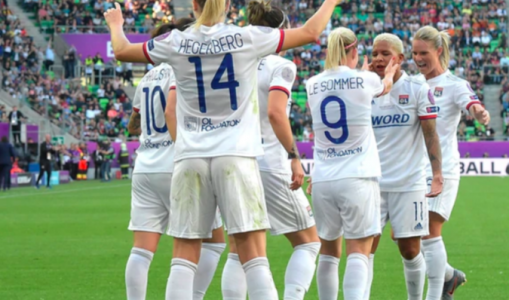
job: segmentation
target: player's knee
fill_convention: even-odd
[[[320,254],[323,255],[334,256],[332,257],[340,258],[342,253],[341,242],[341,238],[338,239],[334,241],[329,241],[321,239],[321,243]]]
[[[402,239],[398,239],[399,243],[398,244],[401,255],[404,259],[409,260],[410,260],[416,257],[420,252],[420,245],[421,241],[420,238],[415,237],[417,238]]]
[[[312,243],[319,243],[320,241],[317,234],[316,228],[314,225],[313,227],[303,230],[295,232],[285,234],[285,235],[292,245],[293,249],[294,248],[300,245]]]

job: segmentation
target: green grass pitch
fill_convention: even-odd
[[[51,190],[27,188],[19,188],[0,195],[0,300],[88,300],[125,299],[124,274],[125,266],[132,244],[132,235],[127,230],[130,206],[130,181],[116,181],[109,183],[87,181],[58,186]],[[450,263],[467,274],[468,283],[457,291],[455,300],[509,299],[509,241],[508,237],[509,223],[508,195],[509,178],[466,177],[462,179],[458,199],[450,223],[446,224],[444,236]],[[375,274],[371,297],[375,300],[406,299],[401,260],[388,234],[385,234],[375,260]],[[171,257],[171,238],[165,237],[162,242],[151,266],[147,300],[163,299]],[[280,295],[282,295],[285,269],[292,250],[285,238],[268,236],[268,253],[271,267]],[[220,276],[226,258],[224,253],[206,299],[220,300]],[[318,299],[314,281],[306,299]],[[344,270],[345,260],[343,256],[340,269],[340,279]]]

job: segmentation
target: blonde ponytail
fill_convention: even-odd
[[[441,54],[440,57],[440,62],[443,69],[446,70],[449,68],[450,56],[450,51],[449,46],[450,42],[450,38],[449,34],[445,31],[440,31],[439,36],[441,40],[442,49],[443,49]]]
[[[430,26],[424,26],[418,30],[414,37],[414,40],[420,40],[428,42],[431,42],[435,50],[442,48],[442,52],[440,55],[439,60],[442,68],[445,70],[449,69],[450,52],[449,50],[450,38],[449,34],[445,31],[440,32],[436,29]]]
[[[225,14],[226,9],[226,5],[225,0],[203,0],[203,4],[198,1],[200,6],[201,6],[202,10],[200,17],[196,20],[195,27],[198,28],[204,24],[208,24],[213,25],[221,22]]]
[[[325,68],[326,70],[334,68],[340,65],[345,65],[347,62],[347,58],[346,56],[350,49],[356,46],[357,42],[356,36],[350,29],[343,27],[339,27],[331,32],[328,38],[327,53],[325,63]]]

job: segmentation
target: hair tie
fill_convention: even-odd
[[[281,10],[281,11],[283,15],[283,19],[281,23],[278,27],[279,28],[281,28],[284,24],[287,19],[287,17],[284,11]]]
[[[345,47],[345,51],[346,50],[354,46],[355,46],[355,45],[357,42],[357,38],[355,38],[355,39],[352,43]]]

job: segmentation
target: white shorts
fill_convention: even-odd
[[[132,180],[131,219],[127,230],[135,231],[154,232],[164,234],[168,228],[170,216],[170,186],[172,179],[172,173],[133,173]],[[215,220],[213,226],[213,230],[222,226],[221,216],[217,211]]]
[[[323,182],[313,183],[312,194],[313,204],[318,234],[320,238],[328,241],[333,241],[344,235],[344,239],[358,239],[381,234],[380,219],[380,192],[377,178],[345,178],[345,179]]]
[[[270,230],[272,235],[277,235],[301,231],[311,227],[315,225],[315,221],[313,217],[313,213],[307,198],[302,189],[293,191],[289,188],[291,181],[291,175],[276,174],[269,172],[261,171],[261,176],[271,229]]]
[[[426,192],[424,190],[420,191],[400,192],[381,192],[381,223],[382,231],[389,219],[393,230],[395,238],[399,238],[420,237],[429,235],[429,219],[428,204],[425,196]]]
[[[459,179],[444,179],[443,189],[441,194],[437,197],[433,198],[428,198],[429,211],[435,212],[441,216],[447,221],[448,221],[451,215],[456,199],[459,187]],[[428,177],[428,192],[430,189],[431,181]]]
[[[224,157],[184,159],[175,163],[172,181],[171,200],[171,205],[170,209],[172,216],[169,227],[168,234],[174,237],[192,239],[208,238],[210,230],[214,222],[218,206],[230,234],[260,230],[265,230],[269,228],[269,224],[260,175],[256,158],[252,158],[232,156],[222,156]]]

